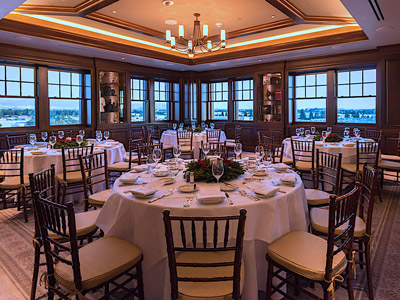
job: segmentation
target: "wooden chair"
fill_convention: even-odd
[[[240,209],[240,215],[216,217],[194,217],[170,216],[170,210],[163,211],[170,275],[172,300],[183,299],[230,299],[239,300],[240,296],[243,278],[243,265],[242,256],[244,231],[246,215],[246,210]],[[230,237],[230,229],[237,221],[237,232],[235,237]],[[224,226],[224,234],[219,234],[219,226]],[[185,240],[191,235],[191,241]],[[178,233],[181,233],[174,236],[173,232]],[[233,243],[228,241],[235,239]]]
[[[210,149],[210,150],[207,155],[208,156],[219,156],[222,158],[227,158],[227,153],[226,142],[220,142],[218,143],[209,143]],[[200,152],[199,159],[204,159],[206,155],[205,154],[202,149],[203,149],[203,141],[201,141]]]
[[[369,295],[369,299],[374,299],[371,271],[371,245],[373,232],[372,231],[372,218],[375,194],[378,182],[378,177],[379,173],[374,169],[368,165],[364,165],[362,175],[358,213],[355,221],[354,238],[354,243],[359,245],[358,247],[354,247],[359,257],[359,261],[355,261],[355,263],[360,264],[362,269],[365,264],[367,273]],[[319,235],[328,235],[328,213],[326,209],[314,208],[310,212],[311,225],[312,233]],[[335,230],[335,234],[338,235],[343,232],[346,226],[345,224]]]
[[[0,173],[1,177],[0,186],[0,196],[3,204],[3,208],[7,209],[7,202],[14,202],[16,197],[17,203],[17,209],[20,210],[21,200],[22,202],[24,217],[25,222],[28,222],[28,201],[31,199],[27,197],[29,189],[29,179],[28,175],[24,175],[24,148],[16,150],[0,150]]]
[[[152,155],[154,149],[157,148],[161,149],[161,152],[163,155],[160,161],[161,162],[165,161],[164,160],[164,151],[163,144],[161,143],[157,144],[143,144],[138,146],[138,165],[145,164],[146,164],[146,160],[148,155]]]
[[[151,134],[151,142],[159,144],[161,141],[161,131],[158,125],[151,125],[149,128],[149,130]]]
[[[273,163],[284,163],[288,165],[292,165],[293,163],[293,159],[290,159],[284,156],[284,149],[285,145],[280,143],[281,144],[278,144],[272,143],[272,138],[270,137],[264,136],[264,141],[263,145],[265,153],[266,155],[268,152],[272,154],[272,157]]]
[[[279,289],[285,284],[294,286],[297,292],[302,292],[315,299],[321,299],[298,285],[298,279],[302,278],[308,281],[316,282],[322,285],[324,295],[323,299],[332,299],[336,288],[346,279],[349,299],[354,299],[352,283],[352,269],[353,265],[352,248],[357,206],[360,192],[359,187],[356,187],[349,193],[339,197],[331,195],[329,205],[329,211],[325,210],[329,216],[327,240],[307,232],[301,231],[297,231],[291,232],[272,242],[268,247],[266,258],[268,262],[268,271],[266,295],[266,299],[270,299],[273,293],[278,292],[289,299],[295,299]],[[280,275],[282,271],[295,276],[296,280],[294,284],[288,277]],[[283,282],[277,286],[272,285],[273,276],[279,279]],[[343,230],[338,236],[334,234],[339,227]]]
[[[107,152],[105,149],[103,153],[98,153],[92,154],[85,156],[79,156],[80,169],[83,180],[83,184],[85,201],[85,211],[92,207],[96,208],[99,207],[101,208],[105,203],[112,191],[110,188],[110,185],[108,175]],[[96,187],[101,190],[99,192],[95,192]]]
[[[274,129],[270,129],[270,135],[272,138],[274,144],[281,144],[284,138],[283,130],[280,128],[276,128]]]
[[[258,130],[257,133],[257,145],[263,145],[264,137],[265,136],[269,136],[269,132],[266,130]]]
[[[293,166],[296,172],[298,172],[301,176],[305,173],[306,174],[311,174],[314,169],[315,165],[315,140],[310,141],[298,140],[291,139],[292,152],[293,156]]]
[[[50,168],[42,171],[35,174],[31,173],[29,175],[29,180],[31,188],[32,198],[35,196],[35,193],[41,197],[49,201],[57,202],[56,195],[55,170],[55,166],[53,163]],[[76,224],[77,240],[81,242],[85,240],[91,242],[94,234],[99,230],[95,224],[99,211],[90,211],[83,213],[79,213],[75,215]],[[34,263],[31,293],[31,300],[36,299],[35,295],[36,293],[37,283],[39,271],[39,267],[45,263],[40,263],[40,255],[45,253],[40,251],[43,245],[40,233],[39,221],[36,213],[34,214],[35,220],[35,227],[33,243],[34,251]],[[51,237],[61,243],[66,241],[63,238],[53,234]]]
[[[181,156],[189,156],[190,160],[194,158],[193,139],[193,132],[189,131],[177,131],[177,144],[181,146],[181,150],[182,152]]]
[[[6,138],[8,149],[11,149],[15,147],[15,146],[24,145],[28,145],[29,143],[29,138],[28,134],[24,134],[20,135],[13,135],[15,136],[6,135]]]
[[[385,154],[381,154],[381,159],[384,160],[391,161],[400,162],[400,133],[399,131],[399,136],[397,140],[397,151],[396,155]]]
[[[373,139],[376,142],[380,142],[382,137],[382,130],[376,130],[366,129],[365,132],[365,138]]]
[[[220,142],[221,130],[219,129],[215,129],[213,130],[206,130],[206,132],[207,142],[212,143],[218,143]]]
[[[58,202],[64,204],[66,196],[76,194],[82,192],[83,188],[83,181],[82,176],[80,171],[79,156],[81,155],[85,156],[93,153],[93,143],[91,146],[79,147],[70,148],[66,149],[62,146],[61,152],[62,156],[62,160],[63,172],[55,176],[58,182],[58,200],[61,196],[61,202],[59,199]]]
[[[229,151],[230,151],[234,152],[234,148],[236,144],[237,143],[241,143],[241,137],[242,125],[236,124],[235,125],[235,134],[234,139],[226,139],[226,142],[227,156],[229,156]]]
[[[123,173],[128,172],[138,163],[138,149],[139,145],[147,144],[141,139],[137,139],[131,138],[129,141],[128,151],[127,156],[124,161],[115,163],[108,166],[109,176],[111,178],[116,178],[123,174]],[[115,180],[111,180],[112,182]]]
[[[78,249],[75,213],[73,203],[69,202],[65,205],[50,201],[36,194],[34,201],[46,257],[47,272],[44,278],[48,293],[48,298],[52,300],[56,294],[56,298],[69,299],[72,295],[81,300],[88,291],[105,287],[103,300],[108,298],[123,287],[127,295],[136,296],[140,299],[144,299],[141,263],[143,258],[140,248],[116,237],[108,237],[100,238]],[[137,282],[136,288],[129,290],[124,286],[134,280]],[[56,235],[62,238],[67,242],[61,244],[50,235]],[[59,248],[70,255],[61,255],[53,247]],[[124,276],[128,276],[128,280],[114,282]],[[115,284],[115,288],[110,291],[110,283]]]
[[[341,194],[341,172],[342,152],[337,155],[320,151],[318,148],[316,151],[316,168],[314,169],[312,178],[313,180],[313,189],[305,189],[307,202],[309,208],[314,207],[327,206],[329,203],[331,194],[338,196]]]

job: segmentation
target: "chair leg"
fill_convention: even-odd
[[[298,296],[300,294],[299,289],[299,279],[296,275],[295,280],[295,295]]]
[[[266,294],[266,300],[270,300],[271,298],[272,292],[272,288],[273,270],[273,264],[270,262],[268,262],[268,272],[267,277]]]
[[[380,203],[384,203],[383,202],[381,194],[381,188],[378,184],[377,186],[377,191]]]
[[[27,203],[26,198],[25,191],[23,188],[21,192],[22,194],[23,210],[25,223],[29,222],[28,221],[27,207]]]
[[[17,192],[17,211],[20,211],[21,201],[21,196],[19,192]]]
[[[359,261],[361,262],[360,267],[360,269],[363,269],[364,265],[363,264],[364,258],[364,254],[362,253],[363,247],[363,242],[362,240],[358,240],[358,244],[359,252],[358,251],[359,257]]]
[[[144,300],[144,288],[143,284],[142,267],[141,262],[139,262],[136,268],[137,275],[137,279],[138,289],[139,300]]]
[[[104,299],[109,300],[109,295],[110,297],[109,292],[109,284],[108,282],[105,286],[105,295]]]
[[[347,283],[348,299],[350,300],[354,300],[353,284],[352,282],[353,278],[352,265],[348,263],[347,266]]]
[[[325,283],[322,284],[322,285],[324,296],[323,300],[332,300],[333,298],[332,292],[328,291],[328,288],[329,284]]]
[[[30,300],[35,300],[35,296],[36,292],[38,278],[40,259],[40,247],[35,241],[34,244],[34,265],[32,281],[31,292]]]
[[[0,190],[2,202],[3,202],[3,209],[6,209],[7,207],[6,198],[6,194],[4,190]]]
[[[373,284],[372,279],[371,260],[371,254],[369,242],[370,241],[366,241],[365,243],[366,255],[366,269],[367,273],[368,287],[369,299],[372,300],[374,299]]]

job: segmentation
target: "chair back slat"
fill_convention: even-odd
[[[366,129],[365,132],[365,137],[371,139],[372,139],[376,142],[380,142],[382,137],[382,130],[378,130]]]
[[[314,140],[310,141],[296,140],[292,138],[291,137],[291,142],[293,158],[293,164],[295,168],[296,166],[296,162],[302,161],[303,162],[311,162],[312,169],[314,166],[314,156],[315,142]]]
[[[190,146],[190,149],[193,149],[193,132],[191,131],[177,131],[177,141],[178,145],[185,146]]]
[[[212,130],[206,130],[206,132],[207,142],[211,143],[218,143],[220,142],[221,130],[219,129],[214,129]]]
[[[377,188],[378,182],[379,173],[374,169],[368,165],[364,165],[363,170],[361,184],[360,200],[359,205],[358,213],[360,218],[363,219],[366,225],[366,234],[371,237],[372,231],[372,219],[374,204],[375,193]]]
[[[29,134],[23,134],[21,135],[17,135],[13,136],[9,135],[6,135],[6,138],[8,149],[11,149],[19,145],[25,145],[29,144],[28,135]]]
[[[150,144],[144,144],[138,145],[137,149],[138,159],[138,164],[140,165],[144,163],[146,163],[146,158],[147,160],[148,155],[152,155],[154,149],[157,148],[161,149],[162,157],[160,161],[163,162],[164,160],[164,158],[163,143],[153,144],[154,143]]]
[[[170,273],[171,287],[171,294],[173,299],[178,299],[178,281],[193,282],[207,282],[232,281],[232,298],[236,300],[240,299],[240,272],[242,257],[242,253],[246,213],[245,209],[241,209],[239,215],[218,217],[192,217],[170,216],[170,212],[166,210],[163,212]],[[217,251],[235,251],[232,259],[216,262],[176,262],[176,252],[215,252]],[[233,267],[233,271],[231,276],[198,277],[178,276],[177,267],[183,268],[186,267],[194,268],[215,267],[227,267],[229,266]],[[192,245],[187,245],[183,237],[185,233],[184,228],[185,224],[191,228]],[[180,240],[184,246],[176,246],[172,228],[181,231]],[[230,229],[230,222],[235,222],[237,225],[237,230],[236,237],[230,237],[229,233]],[[223,239],[219,242],[218,227],[219,222],[225,223],[225,229],[223,233]],[[202,234],[201,242],[197,245],[197,240],[196,223],[202,228],[198,235]],[[230,246],[228,245],[230,241],[235,245]]]
[[[93,153],[94,146],[93,144],[89,146],[80,147],[66,148],[62,147],[61,152],[62,156],[63,168],[63,180],[67,182],[67,173],[79,171],[80,166],[79,161],[79,156],[86,156]]]
[[[366,163],[374,168],[377,168],[379,155],[380,146],[380,142],[363,142],[357,141],[357,163],[356,170],[359,171],[362,167],[363,164]]]
[[[20,183],[23,184],[24,182],[23,170],[24,168],[24,148],[14,150],[0,150],[0,178],[15,177],[17,176],[20,177]]]
[[[314,188],[329,192],[336,195],[340,195],[341,185],[341,174],[342,152],[337,155],[326,152],[320,151],[320,149],[316,149],[316,164],[314,180]]]

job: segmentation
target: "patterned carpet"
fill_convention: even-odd
[[[376,202],[373,226],[375,230],[373,258],[372,258],[375,299],[390,300],[399,299],[400,289],[398,282],[400,275],[400,204],[400,187],[390,184],[383,189],[383,203]],[[29,223],[24,223],[22,213],[13,208],[0,211],[0,300],[10,300],[29,299],[33,264],[32,238],[33,228],[33,219],[31,214]],[[364,291],[367,289],[365,272],[357,267],[357,278],[354,282],[356,299],[369,299]],[[343,288],[336,292],[336,299],[347,299],[347,293]],[[37,297],[43,299],[45,291],[42,287],[38,287]],[[264,293],[260,293],[261,298]]]

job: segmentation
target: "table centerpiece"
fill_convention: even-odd
[[[204,128],[200,127],[195,127],[194,132],[195,133],[200,133],[204,131]],[[192,127],[186,127],[185,130],[191,132],[193,131]]]
[[[85,139],[84,138],[81,144],[82,145],[79,145],[76,138],[67,137],[63,139],[61,139],[57,138],[57,140],[53,148],[56,149],[61,149],[62,147],[67,148],[83,147],[88,145],[88,141]]]
[[[212,160],[206,158],[202,160],[202,159],[196,161],[194,160],[187,164],[187,171],[193,172],[195,181],[216,182],[216,180],[212,173]],[[224,173],[220,179],[220,181],[228,181],[236,179],[241,175],[244,174],[244,170],[239,163],[229,159],[223,159],[224,169]]]

